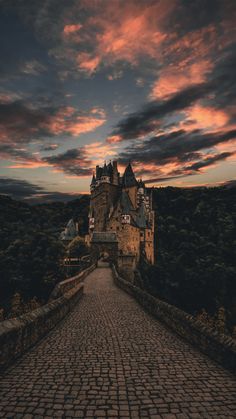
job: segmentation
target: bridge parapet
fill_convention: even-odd
[[[236,372],[236,342],[230,337],[213,330],[206,326],[201,322],[194,319],[194,317],[176,307],[154,297],[121,277],[118,273],[114,265],[112,265],[113,275],[116,284],[125,291],[134,297],[149,313],[153,315],[159,320],[165,324],[175,332],[206,354],[211,358],[233,372]]]
[[[96,265],[94,264],[79,273],[79,274],[60,282],[56,285],[50,296],[49,302],[50,301],[54,300],[60,297],[73,288],[83,281],[83,280],[91,271],[95,269]]]
[[[1,349],[0,354],[0,370],[4,370],[8,366],[42,338],[59,322],[67,315],[83,295],[83,279],[96,267],[93,265],[84,271],[83,271],[78,275],[67,280],[63,281],[56,286],[51,296],[49,303],[30,312],[22,315],[18,317],[0,322],[0,345]]]

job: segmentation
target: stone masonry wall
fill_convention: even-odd
[[[236,344],[234,340],[227,336],[218,333],[207,327],[199,321],[196,321],[192,316],[181,310],[169,304],[154,297],[120,277],[113,265],[113,275],[116,284],[135,298],[147,311],[169,327],[178,334],[206,354],[214,360],[218,362],[231,371],[236,373]]]
[[[0,370],[2,370],[9,366],[14,360],[18,358],[45,335],[60,321],[67,315],[82,296],[83,292],[83,286],[82,279],[92,271],[96,267],[93,264],[92,266],[74,277],[60,283],[56,287],[51,297],[51,301],[47,304],[37,309],[18,317],[0,322]]]

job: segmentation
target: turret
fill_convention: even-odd
[[[118,185],[119,185],[119,174],[117,166],[117,161],[113,161],[113,173],[112,180],[113,184]]]
[[[93,172],[92,180],[90,186],[90,190],[91,192],[94,191],[94,190],[96,186],[96,179],[94,174]]]
[[[110,178],[107,167],[106,163],[105,162],[103,169],[103,171],[101,175],[101,183],[110,183]]]

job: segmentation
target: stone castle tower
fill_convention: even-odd
[[[89,234],[87,238],[88,243],[91,247],[91,251],[98,257],[102,254],[106,253],[110,260],[116,262],[121,270],[126,270],[133,271],[139,261],[141,256],[146,258],[152,265],[154,262],[154,213],[152,210],[152,202],[151,191],[146,189],[143,181],[137,181],[130,163],[129,163],[122,177],[120,175],[116,161],[102,167],[97,166],[91,182],[91,194],[89,218]]]

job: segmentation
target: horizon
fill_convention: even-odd
[[[236,8],[233,0],[203,1],[168,0],[164,1],[106,0],[90,1],[62,0],[59,5],[55,0],[50,0],[43,6],[36,1],[22,3],[3,0],[0,5],[1,60],[0,69],[1,86],[0,91],[0,194],[7,194],[16,199],[33,200],[39,195],[44,199],[67,200],[75,196],[89,193],[91,177],[96,165],[109,160],[118,160],[121,173],[130,159],[137,178],[142,178],[151,187],[167,186],[187,188],[220,186],[234,182],[236,170],[235,77],[236,50],[235,45],[235,20]]]

